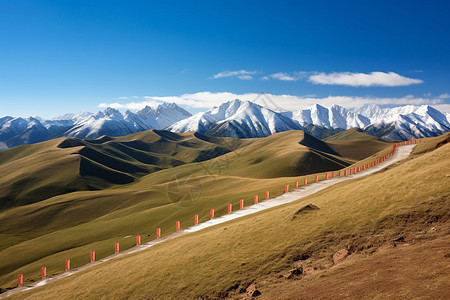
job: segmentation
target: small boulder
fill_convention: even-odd
[[[288,276],[287,277],[288,279],[292,279],[296,277],[298,277],[298,276],[303,274],[303,269],[301,266],[300,268],[296,268],[289,270]]]
[[[256,297],[261,295],[261,292],[257,289],[255,284],[251,284],[247,289],[247,295],[251,297]]]
[[[338,251],[333,255],[333,260],[334,264],[336,264],[342,261],[349,255],[349,251],[346,249],[342,249]]]
[[[308,212],[308,211],[319,210],[319,206],[318,208],[317,206],[312,204],[307,204],[309,205],[304,206],[295,212],[293,216],[292,215],[292,220],[294,219],[301,214]]]

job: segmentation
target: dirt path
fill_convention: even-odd
[[[405,145],[407,146],[398,147],[392,157],[374,167],[352,175],[348,175],[344,177],[338,177],[310,184],[272,199],[261,202],[234,212],[202,223],[149,242],[140,246],[136,246],[129,249],[107,257],[94,262],[52,277],[44,280],[13,289],[5,293],[0,294],[0,298],[5,298],[14,294],[36,288],[66,277],[115,258],[121,256],[144,250],[167,240],[175,238],[179,236],[198,231],[215,225],[224,223],[234,219],[253,214],[260,211],[292,202],[311,195],[317,192],[341,182],[369,175],[374,173],[388,166],[408,157],[415,145]]]

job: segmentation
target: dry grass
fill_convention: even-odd
[[[200,214],[200,221],[208,220],[209,208],[215,208],[217,215],[225,214],[228,202],[238,207],[239,199],[244,198],[246,205],[250,205],[256,193],[262,200],[265,190],[270,190],[272,196],[280,195],[288,182],[292,189],[295,180],[303,181],[302,174],[307,174],[308,182],[313,182],[315,173],[340,168],[356,162],[358,157],[371,155],[380,149],[386,149],[387,143],[349,140],[345,143],[326,143],[306,135],[301,131],[284,132],[262,139],[240,140],[228,138],[213,138],[194,133],[176,134],[160,131],[150,131],[117,138],[103,137],[97,140],[83,141],[58,139],[34,145],[22,146],[0,153],[0,171],[10,175],[1,178],[1,195],[17,195],[18,204],[30,203],[26,195],[34,195],[36,202],[26,205],[20,205],[0,212],[0,287],[5,288],[15,286],[17,273],[26,273],[26,281],[38,280],[40,266],[46,266],[49,274],[61,272],[64,260],[70,257],[73,268],[89,263],[89,251],[95,250],[98,258],[113,254],[113,242],[121,242],[121,250],[131,247],[135,240],[124,236],[141,234],[144,242],[154,239],[157,226],[163,228],[163,236],[175,230],[174,221],[180,220],[183,228],[193,225],[193,214]],[[164,169],[136,179],[133,183],[113,186],[96,191],[84,191],[87,185],[102,184],[104,172],[93,176],[80,176],[79,160],[83,157],[95,162],[98,168],[112,171],[111,167],[117,167],[115,171],[137,177],[132,168],[145,168],[143,161],[154,156],[159,158],[159,166]],[[226,147],[237,150],[210,160],[199,162],[191,162],[208,158],[207,152],[218,147]],[[174,167],[170,166],[174,159],[190,163]],[[191,197],[191,186],[200,192],[196,197]],[[77,190],[76,185],[81,184],[78,191],[67,192],[68,187]],[[11,193],[11,186],[16,186],[18,193]],[[212,151],[210,158],[221,153]],[[48,198],[55,193],[59,195]]]
[[[409,242],[410,237],[419,237],[421,231],[430,231],[432,226],[440,228],[438,232],[424,239],[448,236],[449,200],[450,182],[448,178],[450,145],[444,145],[436,150],[413,158],[377,174],[341,183],[302,200],[162,243],[142,252],[108,262],[35,290],[23,293],[11,298],[32,299],[69,299],[77,297],[84,299],[189,299],[202,298],[241,297],[240,291],[252,283],[262,284],[262,292],[269,279],[281,275],[295,265],[326,270],[332,266],[332,256],[337,250],[348,247],[354,253],[369,255],[379,247],[390,243],[401,235]],[[364,297],[371,298],[392,295],[394,289],[404,289],[406,297],[415,293],[407,282],[413,278],[403,271],[404,277],[396,276],[396,284],[383,293],[375,288],[368,290]],[[420,278],[428,288],[437,293],[448,280],[448,274],[437,273],[429,277],[423,274],[414,278]],[[310,202],[321,209],[305,212],[293,220],[294,213]],[[435,265],[441,257],[429,256]],[[341,286],[336,282],[328,287],[337,289]],[[309,283],[319,289],[319,283],[325,280]],[[381,267],[377,272],[382,275],[385,269]],[[367,266],[376,266],[375,259]],[[355,286],[358,287],[358,278],[354,278]]]

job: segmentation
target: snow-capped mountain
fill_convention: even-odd
[[[192,116],[190,113],[185,110],[174,103],[164,103],[154,108],[147,106],[142,110],[137,112],[136,115],[143,119],[154,122],[153,128],[158,129],[163,129],[173,124],[178,121],[185,119]]]
[[[450,131],[450,123],[447,116],[429,105],[415,106],[409,105],[401,107],[380,109],[379,107],[375,108],[376,113],[368,114],[371,124],[363,128],[366,132],[379,137],[392,140],[405,140],[409,139],[438,136],[444,133]],[[363,113],[364,111],[359,111]]]
[[[66,136],[80,138],[96,138],[103,135],[118,136],[153,129],[165,129],[178,132],[196,131],[208,135],[247,138],[268,136],[277,132],[292,130],[303,130],[319,138],[355,127],[373,135],[386,139],[401,140],[436,136],[450,131],[450,114],[445,114],[428,105],[418,106],[409,105],[391,108],[381,108],[375,105],[367,105],[352,109],[347,109],[337,105],[328,108],[317,104],[303,110],[293,111],[272,110],[252,102],[235,99],[222,104],[207,111],[198,113],[193,116],[185,110],[173,103],[164,103],[156,107],[148,107],[136,112],[127,111],[123,114],[111,107],[95,114],[85,112],[78,114],[68,114],[49,120],[43,120],[38,117],[16,118],[9,116],[0,118],[0,150],[19,145],[39,142],[58,137]]]
[[[173,103],[164,103],[154,108],[147,107],[135,113],[127,111],[123,114],[117,110],[112,108],[108,108],[103,111],[95,114],[84,112],[77,114],[68,114],[49,120],[43,120],[37,117],[24,118],[18,117],[16,118],[8,116],[0,118],[0,150],[2,150],[19,145],[41,142],[46,140],[63,136],[81,138],[96,138],[103,135],[119,136],[152,129],[162,129],[180,120],[191,116],[190,113]]]
[[[362,128],[370,124],[370,120],[364,116],[337,105],[333,105],[330,109],[317,104],[316,104],[307,109],[301,110],[294,112],[292,118],[298,121],[301,125],[311,124],[328,129],[342,129],[344,130],[355,127]]]
[[[442,113],[428,105],[418,106],[410,105],[392,108],[381,108],[375,105],[367,105],[354,109],[348,109],[335,105],[329,108],[316,104],[307,109],[296,111],[289,111],[277,112],[247,101],[233,100],[207,111],[200,113],[172,125],[168,129],[177,132],[197,131],[211,135],[249,138],[267,136],[276,132],[294,129],[301,129],[315,136],[320,138],[327,134],[333,133],[352,128],[359,128],[371,134],[385,139],[396,140],[402,140],[436,136],[450,131],[449,116]]]
[[[196,131],[207,135],[245,138],[256,137],[265,137],[277,132],[292,130],[300,130],[304,128],[296,121],[288,117],[281,113],[276,112],[249,101],[242,101],[238,99],[226,102],[205,112],[201,112],[189,118],[179,121],[166,129],[176,132],[181,132]]]
[[[118,110],[112,108],[108,108],[101,112],[96,113],[77,121],[71,129],[65,132],[64,136],[80,138],[95,138],[103,135],[120,136],[147,130],[152,129],[163,129],[176,122],[191,116],[191,114],[174,103],[164,103],[154,108],[148,106],[135,113],[128,110],[122,115]]]

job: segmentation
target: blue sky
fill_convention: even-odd
[[[51,117],[68,112],[96,111],[106,106],[135,109],[159,101],[174,101],[194,112],[236,97],[250,100],[259,93],[265,92],[282,106],[291,109],[301,108],[314,102],[325,105],[337,104],[349,107],[369,103],[388,105],[431,104],[443,111],[450,112],[450,17],[449,1],[371,1],[302,1],[86,1],[0,0],[0,115]]]

